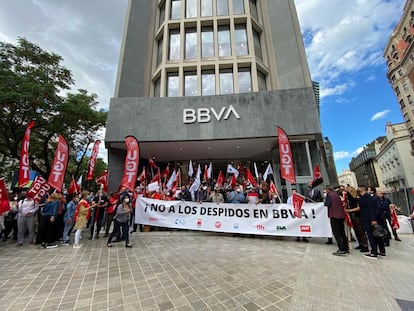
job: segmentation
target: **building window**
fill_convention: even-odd
[[[167,96],[170,97],[175,97],[179,96],[179,78],[178,73],[168,73],[167,76]]]
[[[213,5],[212,1],[214,0],[201,0],[201,15],[202,17],[211,16],[213,15]]]
[[[180,35],[179,30],[173,29],[175,30],[170,30],[170,34],[169,51],[169,60],[176,60],[180,59]]]
[[[184,79],[184,96],[197,96],[198,94],[198,85],[197,76],[196,72],[185,72]]]
[[[233,80],[233,74],[231,70],[221,70],[220,73],[220,94],[232,94],[234,93]]]
[[[245,12],[244,4],[244,0],[233,0],[233,13],[236,14],[244,14]]]
[[[228,15],[229,13],[228,4],[228,0],[217,0],[217,4],[216,2],[217,8],[217,15]]]
[[[262,55],[262,50],[261,46],[260,33],[253,29],[253,35],[254,45],[255,55],[258,59],[263,60]]]
[[[161,63],[162,59],[163,49],[163,38],[161,38],[158,40],[157,53],[157,63],[156,61],[157,66]]]
[[[185,40],[185,57],[186,59],[190,59],[197,58],[197,33],[195,28],[188,28],[190,29],[186,29]]]
[[[202,79],[201,83],[202,91],[202,96],[215,95],[216,93],[215,79],[215,75],[213,70],[209,71],[203,71],[202,74]]]
[[[413,99],[412,99],[410,94],[409,96],[408,94],[407,99],[410,105],[414,104],[413,103]]]
[[[399,102],[400,105],[400,109],[404,109],[405,108],[405,104],[402,98]]]
[[[250,12],[251,16],[257,20],[257,21],[259,20],[258,15],[257,5],[256,0],[249,0],[250,8]]]
[[[181,0],[171,0],[171,14],[170,18],[173,19],[181,19]]]
[[[261,71],[257,71],[258,86],[258,90],[261,91],[267,91],[266,76]]]
[[[247,39],[246,26],[243,24],[239,24],[235,25],[235,30],[236,50],[236,55],[240,56],[247,55],[248,55],[248,48]]]
[[[230,31],[229,26],[219,26],[218,31],[219,57],[222,57],[231,56],[231,48]]]
[[[160,78],[156,78],[158,79],[154,82],[154,97],[160,97]]]
[[[243,93],[252,92],[251,79],[251,75],[250,68],[239,68],[238,75],[238,81],[239,93]]]
[[[202,52],[202,58],[213,57],[215,56],[214,47],[214,39],[213,28],[211,27],[204,27],[202,28],[201,37],[201,41],[202,49],[201,54]]]
[[[394,89],[395,91],[396,96],[399,96],[400,95],[400,91],[398,87],[397,87]]]
[[[399,76],[403,76],[403,71],[404,70],[400,69],[398,71]]]
[[[408,89],[407,84],[405,83],[403,83],[403,88],[406,92]]]
[[[197,0],[187,0],[186,3],[186,18],[192,18],[197,17]]]
[[[391,81],[394,82],[395,82],[396,78],[394,74],[391,78]]]
[[[159,11],[159,28],[162,25],[165,19],[165,3],[164,3],[160,6]]]

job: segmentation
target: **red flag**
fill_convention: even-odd
[[[237,167],[237,169],[239,172],[239,174],[244,174],[243,169],[243,167],[240,162]]]
[[[80,187],[76,182],[73,175],[72,176],[72,177],[70,185],[68,190],[68,194],[77,193],[77,194],[80,193]]]
[[[10,209],[10,205],[7,191],[5,183],[4,178],[1,178],[0,181],[0,215],[1,215],[5,212],[9,211]]]
[[[102,174],[95,178],[95,182],[98,184],[102,184],[103,190],[106,194],[108,191],[108,172],[106,169]]]
[[[144,184],[146,184],[147,177],[146,174],[146,170],[145,166],[144,166],[142,171],[140,175],[138,176],[137,180]]]
[[[269,188],[271,193],[275,193],[278,197],[279,195],[279,193],[275,185],[271,179],[270,183],[270,187]]]
[[[34,201],[39,202],[48,192],[51,188],[51,187],[45,179],[39,176],[37,176],[30,188],[26,193],[26,197],[27,196],[33,199]]]
[[[49,175],[48,181],[49,185],[53,187],[61,193],[68,161],[69,153],[68,145],[65,138],[59,134],[59,138],[57,147],[55,153],[51,171]]]
[[[127,152],[125,160],[123,177],[122,178],[121,187],[124,187],[132,191],[135,187],[135,182],[136,182],[139,163],[139,144],[134,136],[127,136],[125,139],[126,149],[127,147]]]
[[[165,179],[168,178],[170,172],[169,163],[168,163],[166,167],[161,173],[161,178]]]
[[[28,125],[25,132],[22,142],[20,158],[18,187],[24,187],[30,180],[29,154],[29,150],[30,134],[31,130],[34,126],[35,125],[35,121],[31,121]]]
[[[156,182],[160,182],[161,180],[160,171],[158,168],[157,172],[150,182],[151,183]]]
[[[320,169],[318,164],[316,164],[314,168],[313,178],[310,184],[311,184],[312,189],[323,183],[323,179],[321,173],[320,174]]]
[[[294,171],[293,159],[290,145],[288,137],[282,128],[277,127],[278,134],[279,148],[280,156],[281,174],[284,179],[292,184],[296,184],[295,172]]]
[[[233,174],[231,180],[231,185],[233,188],[236,184],[236,178],[235,174]]]
[[[217,179],[216,186],[221,188],[222,186],[223,188],[224,176],[222,172],[222,170],[220,170],[219,174]]]
[[[301,218],[301,214],[302,206],[304,201],[304,197],[296,193],[293,193],[292,197],[292,201],[294,210],[294,216],[298,218]]]
[[[148,159],[150,167],[154,168],[158,168],[158,167],[152,158],[149,158],[149,161]]]
[[[247,179],[250,183],[251,184],[255,187],[257,187],[257,183],[251,172],[249,168],[246,168],[246,177]]]
[[[99,145],[101,142],[100,140],[96,140],[93,147],[91,157],[90,156],[88,171],[86,180],[93,180],[94,170],[95,165],[97,156],[99,151]]]

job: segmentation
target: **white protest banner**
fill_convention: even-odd
[[[135,222],[140,224],[163,227],[207,231],[279,236],[332,237],[331,229],[326,207],[321,203],[304,203],[301,212],[301,218],[295,218],[292,204],[242,204],[220,203],[181,201],[165,201],[146,198],[137,198],[135,212]]]

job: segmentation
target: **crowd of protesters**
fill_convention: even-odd
[[[137,231],[138,226],[134,221],[135,199],[140,196],[163,200],[176,200],[223,203],[244,203],[257,204],[282,203],[282,199],[275,189],[271,189],[266,180],[254,186],[246,179],[232,185],[230,181],[219,187],[216,182],[203,182],[192,192],[191,182],[176,189],[161,188],[148,192],[146,187],[138,186],[133,192],[123,188],[118,192],[105,193],[100,189],[96,194],[85,191],[79,194],[52,193],[44,197],[40,202],[36,202],[24,193],[10,195],[10,208],[2,207],[2,210],[9,210],[0,216],[0,230],[3,241],[10,239],[19,247],[25,244],[38,244],[43,248],[54,248],[60,245],[65,246],[72,245],[76,249],[81,248],[82,233],[89,232],[89,239],[99,239],[102,230],[110,248],[113,242],[124,242],[126,247],[130,249],[129,234]],[[349,241],[352,237],[352,230],[358,243],[357,248],[368,258],[386,257],[385,247],[390,245],[392,235],[396,241],[401,241],[397,233],[398,221],[396,214],[397,207],[380,191],[362,186],[357,189],[349,186],[335,189],[328,186],[322,193],[309,185],[309,192],[304,194],[307,202],[324,202],[330,219],[332,232],[339,249],[333,255],[345,255],[349,253]],[[380,226],[388,231],[384,238],[374,237],[375,226]],[[72,231],[74,235],[73,242],[69,239]],[[330,238],[326,244],[334,244]],[[289,197],[286,204],[292,204]]]

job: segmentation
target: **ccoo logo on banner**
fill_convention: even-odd
[[[170,201],[165,201],[139,197],[136,202],[135,215],[135,222],[139,224],[172,228],[208,231],[248,234],[287,236],[326,237],[333,237],[326,208],[322,203],[303,203],[300,218],[295,217],[293,206],[288,204],[265,204],[261,205],[251,204],[212,203],[206,202]]]

